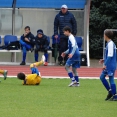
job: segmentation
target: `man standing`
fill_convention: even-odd
[[[54,22],[54,35],[56,40],[58,37],[58,33],[60,36],[60,42],[59,55],[58,59],[59,63],[60,66],[65,65],[66,62],[68,57],[67,56],[64,58],[64,62],[63,59],[61,56],[62,52],[66,50],[67,50],[68,46],[68,37],[63,34],[63,29],[65,26],[69,26],[72,30],[72,34],[75,36],[77,32],[77,25],[74,15],[68,11],[68,9],[67,5],[63,5],[61,6],[61,10],[56,16]],[[58,30],[59,28],[59,32]]]

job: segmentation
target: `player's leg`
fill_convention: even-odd
[[[6,80],[8,71],[6,70],[0,70],[0,74],[2,74],[4,76],[4,80]]]
[[[114,72],[113,74],[109,76],[109,80],[112,92],[113,97],[112,100],[117,101],[117,96],[116,89],[116,85],[114,79]]]
[[[72,82],[68,85],[69,87],[74,86],[75,82],[76,84],[75,79],[71,70],[70,71],[70,67],[72,63],[73,62],[69,59],[68,59],[65,65],[65,68],[68,74],[68,75],[70,78]]]
[[[75,86],[80,86],[78,73],[77,70],[77,68],[72,67],[72,69],[76,83]]]
[[[45,61],[44,67],[45,66],[49,65],[48,64],[48,54],[46,48],[44,51]]]
[[[108,82],[105,77],[106,77],[107,73],[105,70],[103,70],[100,76],[100,79],[102,83],[108,92],[108,94],[105,100],[109,100],[112,96],[112,92]]]
[[[40,72],[39,72],[37,67],[43,64],[44,64],[45,60],[45,56],[43,54],[41,60],[42,61],[36,62],[30,65],[30,67],[32,74],[36,74],[40,75]]]
[[[29,66],[31,67],[29,68],[36,67],[43,65],[45,62],[45,57],[46,56],[42,55],[41,61],[33,63]]]

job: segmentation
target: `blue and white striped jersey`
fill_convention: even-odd
[[[76,42],[75,38],[72,34],[67,38],[69,38],[68,41],[68,49],[65,53],[69,54],[73,54],[73,58],[72,56],[71,60],[80,61],[80,54],[77,43]]]
[[[106,67],[108,71],[115,70],[116,70],[116,46],[112,40],[108,42],[106,46],[105,55],[104,61],[106,61],[109,56],[110,58],[110,60],[106,66]]]

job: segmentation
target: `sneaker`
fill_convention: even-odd
[[[106,102],[108,100],[113,96],[111,91],[109,91],[107,96],[105,100]]]
[[[4,70],[3,77],[4,75],[4,80],[6,80],[8,71],[6,70]]]
[[[45,57],[46,56],[42,55],[41,61],[43,61],[45,65],[45,58]]]
[[[44,66],[48,66],[48,62],[46,62],[45,61]]]
[[[59,63],[60,66],[64,66],[63,62],[61,60]]]
[[[75,85],[76,81],[73,81],[67,86],[71,87]]]
[[[21,65],[25,65],[26,64],[23,60],[20,64]]]

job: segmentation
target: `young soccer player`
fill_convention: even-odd
[[[71,30],[70,27],[66,26],[66,28],[65,26],[63,30],[64,34],[64,35],[68,36],[68,50],[67,50],[60,55],[63,57],[65,57],[66,54],[68,54],[68,60],[66,61],[65,68],[68,73],[68,75],[72,81],[68,86],[70,87],[75,86],[79,86],[79,79],[77,71],[77,68],[80,68],[80,53],[76,42],[75,37],[71,34]],[[70,66],[72,66],[72,71],[70,70]]]
[[[17,76],[18,79],[23,80],[23,85],[39,85],[41,81],[41,76],[40,72],[39,72],[37,67],[43,64],[44,64],[45,60],[45,56],[43,55],[42,54],[42,58],[40,62],[37,62],[30,65],[30,67],[32,74],[26,75],[23,73],[18,73]]]
[[[4,80],[6,80],[8,71],[6,70],[0,70],[0,74],[2,74],[4,76]]]
[[[107,43],[105,51],[105,55],[104,60],[102,59],[98,62],[100,63],[104,63],[103,70],[101,74],[100,79],[102,83],[108,92],[108,94],[105,100],[109,100],[110,99],[114,101],[117,101],[116,86],[114,79],[114,76],[116,68],[116,46],[112,40],[111,40],[113,36],[113,32],[108,30],[105,30],[104,33],[104,38]],[[105,78],[107,75],[109,78],[110,85],[108,82]]]

